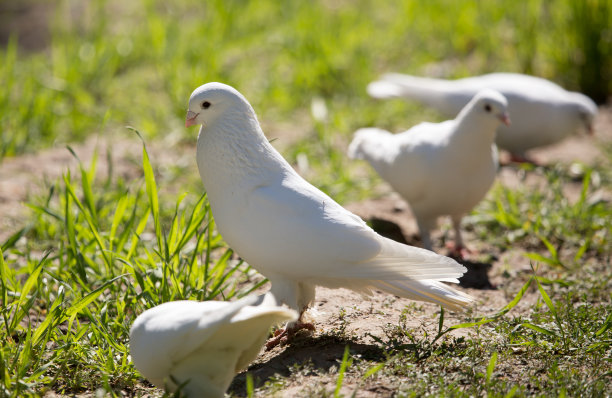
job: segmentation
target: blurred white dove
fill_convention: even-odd
[[[484,197],[494,181],[497,169],[497,153],[494,142],[496,130],[501,123],[510,124],[506,98],[495,90],[482,90],[461,111],[455,119],[439,123],[421,123],[402,133],[394,135],[387,131],[376,128],[364,128],[356,132],[348,150],[348,157],[367,160],[382,178],[409,203],[417,221],[423,245],[427,249],[432,250],[430,232],[439,216],[451,215],[455,234],[455,243],[452,249],[453,255],[462,257],[465,250],[460,230],[461,219],[468,212]]]
[[[302,313],[315,299],[315,286],[334,288],[344,287],[369,295],[375,288],[406,298],[431,302],[453,309],[460,309],[472,300],[468,295],[448,287],[438,281],[456,281],[467,270],[452,259],[422,249],[406,246],[382,237],[367,226],[363,220],[346,210],[325,194],[300,177],[266,139],[251,105],[240,93],[231,87],[220,83],[208,83],[196,89],[190,96],[186,126],[201,124],[197,145],[197,163],[219,231],[225,240],[238,254],[270,280],[272,292],[279,301]]]
[[[538,147],[553,144],[581,129],[585,129],[592,134],[593,121],[597,113],[597,106],[591,99],[580,93],[568,91],[554,83],[542,78],[514,73],[494,73],[480,76],[451,80],[438,79],[398,74],[386,74],[379,80],[368,84],[367,92],[374,98],[404,98],[418,101],[437,110],[447,117],[454,117],[470,100],[479,91],[486,88],[497,90],[508,99],[508,110],[513,117],[513,123],[509,126],[502,126],[498,129],[496,141],[499,147],[507,150],[512,154],[513,160],[527,161],[526,151]]]
[[[213,301],[177,301],[167,302],[146,311],[136,318],[130,332],[130,353],[134,364],[141,374],[160,389],[166,387],[171,391],[175,391],[181,386],[182,393],[189,397],[222,397],[237,372],[246,368],[257,356],[266,340],[272,325],[297,319],[297,312],[277,305],[274,297],[269,293],[261,296],[248,296],[235,302]]]

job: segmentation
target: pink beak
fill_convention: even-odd
[[[504,113],[498,116],[498,117],[505,125],[510,126],[511,122],[508,113]]]
[[[187,113],[185,123],[185,127],[189,127],[196,124],[195,118],[200,114],[190,111],[190,109]]]

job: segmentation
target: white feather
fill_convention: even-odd
[[[130,331],[130,353],[134,364],[143,376],[160,388],[168,387],[170,391],[175,391],[179,385],[186,384],[181,391],[189,397],[223,397],[225,391],[236,373],[245,368],[257,355],[266,339],[272,325],[297,319],[297,312],[277,305],[273,296],[269,293],[262,296],[250,296],[234,302],[206,301],[175,301],[162,304],[146,311],[136,318]]]
[[[482,90],[460,112],[456,119],[438,123],[424,122],[402,133],[394,135],[379,129],[361,129],[357,131],[348,151],[350,157],[367,160],[381,177],[389,183],[410,205],[417,220],[425,248],[431,249],[429,234],[438,216],[449,215],[453,218],[457,235],[457,246],[462,247],[459,225],[461,218],[483,198],[494,181],[497,167],[497,155],[494,143],[496,129],[507,114],[507,101],[501,94],[492,90]]]
[[[537,77],[511,73],[495,73],[455,80],[446,80],[398,74],[388,74],[368,86],[368,93],[374,98],[403,98],[418,101],[437,110],[447,117],[454,117],[470,100],[478,91],[487,88],[499,91],[507,98],[509,113],[514,116],[511,126],[500,126],[496,142],[500,147],[518,155],[523,155],[529,149],[553,144],[581,129],[591,129],[593,120],[598,111],[594,102],[583,94],[567,91],[553,82]]]
[[[465,272],[465,268],[448,258],[423,250],[394,243],[378,235],[358,217],[343,208],[332,199],[300,177],[277,151],[271,146],[261,130],[254,111],[246,99],[232,87],[218,83],[208,83],[195,90],[189,101],[189,110],[200,114],[194,121],[202,125],[197,143],[197,163],[219,231],[227,243],[250,264],[268,278],[272,284],[271,290],[280,301],[301,312],[314,300],[315,286],[345,287],[365,293],[378,288],[385,289],[386,284],[396,281],[411,282],[406,291],[394,286],[391,293],[413,298],[421,285],[429,293],[431,280],[456,279]],[[470,303],[471,298],[441,284],[439,295],[450,299],[441,302],[451,309]],[[431,295],[424,294],[418,297],[427,301],[440,302]],[[207,109],[200,109],[202,102],[211,103]]]

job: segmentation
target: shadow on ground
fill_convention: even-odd
[[[405,237],[401,228],[398,224],[388,220],[376,217],[373,217],[367,220],[373,230],[374,229],[380,235],[404,244],[409,244]]]
[[[334,366],[338,368],[341,363],[345,348],[348,344],[352,355],[358,354],[365,359],[378,362],[386,360],[385,350],[375,345],[359,343],[341,337],[326,335],[315,336],[307,335],[297,335],[290,345],[279,355],[269,357],[262,362],[252,365],[247,371],[240,374],[235,377],[227,392],[237,396],[247,396],[246,385],[246,377],[247,373],[253,377],[254,387],[257,388],[278,376],[286,377],[295,373],[296,366],[310,374],[326,373]]]
[[[496,286],[490,282],[488,273],[492,268],[492,263],[484,262],[475,262],[463,259],[454,259],[466,267],[468,271],[459,279],[461,287],[485,290],[496,289]]]

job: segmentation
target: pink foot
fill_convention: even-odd
[[[269,339],[266,343],[266,351],[268,351],[280,344],[283,345],[287,343],[291,337],[295,335],[299,330],[305,329],[311,331],[315,331],[315,326],[311,323],[296,323],[295,325],[289,328],[287,327],[279,329],[274,332],[273,337]]]
[[[528,157],[520,154],[510,153],[510,163],[514,162],[515,163],[523,163],[530,164],[536,166],[538,166],[538,164],[535,160]]]
[[[449,251],[447,255],[450,257],[460,259],[465,259],[471,255],[476,254],[476,252],[467,248],[466,246],[461,245],[457,245],[453,242],[447,242],[446,247]]]

